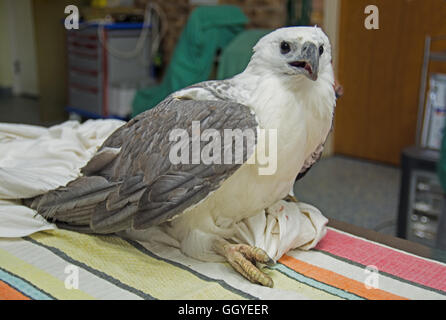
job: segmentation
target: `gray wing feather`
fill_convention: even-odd
[[[309,171],[315,163],[319,161],[322,156],[325,145],[330,134],[333,130],[334,124],[334,111],[333,111],[331,128],[325,139],[308,158],[304,163],[304,164],[296,179],[297,180],[299,180],[303,178]]]
[[[309,171],[315,163],[319,161],[322,156],[324,148],[324,144],[322,144],[318,146],[318,147],[304,163],[304,164],[296,179],[297,180],[299,180],[303,178]]]
[[[303,178],[309,171],[315,163],[319,161],[322,156],[324,150],[325,144],[327,140],[329,135],[333,129],[333,124],[332,122],[332,127],[329,133],[325,139],[323,143],[320,144],[312,154],[308,157],[304,163],[304,164],[296,179],[297,180],[299,180]]]
[[[249,108],[240,104],[224,101],[200,101],[175,99],[170,96],[155,108],[139,115],[117,130],[107,139],[97,153],[81,171],[85,175],[65,186],[33,199],[31,206],[43,216],[54,221],[62,228],[83,232],[103,234],[117,232],[132,227],[136,229],[144,229],[167,221],[182,213],[187,208],[199,202],[217,188],[242,165],[235,162],[231,164],[172,164],[169,158],[170,150],[175,141],[169,141],[169,134],[172,129],[185,129],[191,135],[192,121],[200,121],[201,131],[211,128],[218,130],[223,138],[225,129],[251,129],[255,132],[258,125]],[[246,161],[254,150],[245,148],[242,160]],[[226,147],[222,143],[221,152]]]

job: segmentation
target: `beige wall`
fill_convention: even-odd
[[[340,18],[340,0],[324,0],[324,10],[323,27],[325,31],[330,39],[332,47],[332,56],[335,74],[337,74],[338,48],[337,43],[338,45],[339,16]],[[328,139],[325,146],[324,151],[324,156],[330,156],[334,154],[334,144],[335,134],[334,129]]]
[[[0,0],[0,86],[12,88],[15,94],[21,94],[38,95],[38,90],[35,43],[34,38],[34,24],[31,4],[31,0]],[[19,72],[15,72],[14,67],[15,61],[20,65]]]
[[[13,54],[13,60],[19,62],[20,66],[20,72],[15,74],[14,75],[15,89],[18,94],[38,95],[38,82],[36,60],[36,53],[34,31],[34,23],[31,2],[31,0],[5,0],[10,2],[10,15],[11,26],[10,33],[12,38]]]
[[[41,120],[44,122],[52,122],[66,119],[66,113],[64,110],[66,103],[66,61],[65,32],[63,20],[66,16],[64,12],[65,6],[72,4],[80,6],[86,1],[76,0],[32,0],[32,4],[35,26],[35,32],[37,59],[37,68],[40,98],[40,106]]]
[[[15,94],[21,94],[38,95],[38,91],[35,43],[34,38],[34,25],[31,4],[31,0],[0,0],[0,7],[0,86],[12,88]],[[14,63],[18,63],[20,67],[16,73],[14,69]]]
[[[323,26],[325,31],[330,39],[333,49],[333,62],[336,72],[338,57],[338,52],[337,48],[338,40],[339,20],[340,16],[340,8],[341,0],[324,0],[324,17]]]
[[[13,83],[13,74],[11,53],[10,42],[8,18],[8,13],[7,2],[4,0],[0,0],[0,87],[12,87]]]

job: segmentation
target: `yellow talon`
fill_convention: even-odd
[[[232,267],[251,282],[260,284],[272,288],[274,284],[271,278],[255,266],[256,262],[267,264],[270,265],[275,263],[267,254],[264,250],[254,247],[242,244],[231,244],[223,239],[219,239],[213,244],[216,252],[225,257]]]
[[[287,202],[290,202],[299,203],[299,202],[296,197],[291,195],[287,195],[283,200]]]

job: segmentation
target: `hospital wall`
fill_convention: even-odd
[[[8,23],[7,10],[7,1],[0,1],[0,90],[8,89],[12,89],[13,79],[13,72],[11,60],[11,53],[9,43],[10,43]]]

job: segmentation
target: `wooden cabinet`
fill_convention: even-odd
[[[446,35],[446,0],[342,0],[340,9],[338,78],[344,87],[345,94],[339,101],[336,111],[335,128],[335,153],[342,154],[396,165],[400,164],[401,150],[415,143],[420,81],[425,39],[426,35]],[[371,3],[379,8],[379,30],[367,30],[363,24],[366,17],[364,10]],[[446,72],[446,65],[431,63],[430,72]],[[446,43],[442,43],[443,48],[434,48],[446,50]]]

